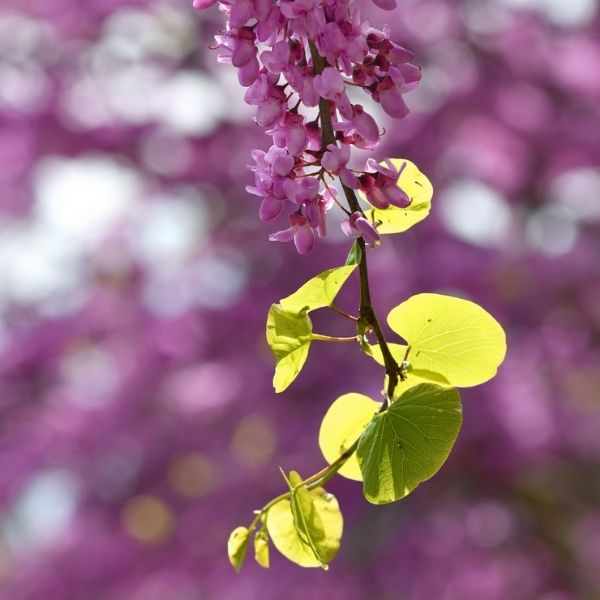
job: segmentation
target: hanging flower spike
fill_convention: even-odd
[[[406,206],[410,201],[396,186],[393,176],[374,169],[366,173],[354,172],[348,168],[353,148],[372,149],[379,144],[381,127],[361,103],[353,103],[347,93],[347,84],[357,86],[372,97],[391,117],[402,118],[409,112],[402,96],[420,81],[420,69],[410,63],[414,54],[389,39],[389,32],[371,28],[363,18],[352,0],[219,0],[227,19],[225,30],[215,37],[219,62],[232,64],[237,70],[240,84],[246,88],[245,101],[256,108],[255,122],[271,136],[273,144],[267,155],[263,153],[253,166],[255,184],[246,188],[248,192],[261,198],[259,216],[262,221],[271,221],[279,217],[287,207],[291,210],[294,230],[293,238],[302,240],[297,246],[305,253],[313,248],[314,238],[326,236],[326,205],[331,205],[331,191],[325,191],[323,173],[338,177],[346,188],[364,190],[375,206]],[[306,120],[307,109],[323,106],[320,100],[327,100],[333,133],[325,133],[325,125],[320,117],[310,122]],[[194,7],[201,9],[212,6],[216,0],[194,0]],[[395,0],[377,0],[377,5],[388,10],[395,6]],[[272,234],[271,239],[280,239],[281,235]]]

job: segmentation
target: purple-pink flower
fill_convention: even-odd
[[[347,166],[351,156],[351,150],[348,144],[343,143],[339,146],[332,144],[328,145],[327,150],[323,155],[321,162],[323,168],[332,173],[339,176],[343,184],[352,189],[358,189],[359,182],[356,176]]]
[[[362,213],[358,212],[353,212],[347,219],[342,222],[341,227],[345,235],[352,238],[362,237],[369,246],[376,246],[380,241],[380,237],[373,224],[368,221]]]
[[[315,235],[312,227],[309,221],[305,216],[295,213],[289,216],[290,227],[284,230],[278,231],[270,235],[269,238],[272,241],[285,242],[293,240],[297,250],[300,255],[306,255],[310,253],[314,246],[315,242]]]
[[[368,201],[374,206],[380,209],[386,209],[391,205],[401,208],[405,208],[409,206],[412,200],[408,195],[398,184],[398,180],[406,165],[404,162],[398,170],[389,159],[385,161],[386,166],[379,164],[373,159],[369,159],[366,164],[369,169],[360,179],[360,185],[359,189],[364,193]]]

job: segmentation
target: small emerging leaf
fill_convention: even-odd
[[[346,260],[345,265],[357,265],[361,263],[362,257],[362,251],[357,241],[355,241],[352,245]]]
[[[506,353],[506,336],[500,324],[486,311],[475,303],[462,299],[444,295],[427,293],[414,296],[393,309],[388,316],[388,323],[393,330],[405,339],[410,348],[408,359],[414,374],[421,373],[425,379],[428,372],[441,376],[453,386],[462,387],[470,387],[486,382],[494,376]]]
[[[277,360],[273,384],[276,392],[282,392],[294,381],[306,361],[312,338],[312,324],[308,316],[303,312],[299,314],[285,310],[280,304],[273,304],[269,310],[266,331],[267,342]]]
[[[322,422],[319,433],[319,445],[326,460],[330,464],[340,457],[358,438],[381,405],[368,397],[357,393],[350,393],[341,396],[331,405]],[[355,454],[353,454],[338,471],[340,475],[356,481],[362,481],[362,476]]]
[[[236,571],[239,572],[243,565],[246,554],[249,538],[249,530],[245,527],[236,527],[230,535],[227,546],[229,560]]]
[[[432,477],[445,462],[456,440],[462,421],[462,411],[459,393],[453,388],[444,388],[431,384],[421,384],[408,390],[383,413],[375,415],[360,438],[357,455],[364,482],[363,489],[366,499],[375,504],[384,504],[403,498],[411,492],[422,482]]]
[[[336,296],[343,285],[355,269],[357,265],[350,265],[327,270],[314,277],[304,284],[295,292],[280,301],[280,304],[286,311],[299,313],[304,310],[308,312],[320,308],[331,306]]]
[[[376,230],[381,234],[390,234],[404,232],[427,217],[430,211],[433,188],[429,180],[417,167],[414,163],[404,159],[392,159],[392,163],[399,170],[404,162],[406,165],[399,178],[398,184],[402,189],[412,200],[411,204],[406,208],[400,208],[391,206],[386,209],[374,208],[365,212],[366,218],[375,224],[379,223]]]
[[[256,562],[262,567],[267,569],[270,567],[269,544],[269,538],[265,529],[261,529],[254,537],[254,549]]]
[[[308,505],[311,509],[303,515],[305,522],[303,532],[299,531],[294,513],[299,507],[293,508],[289,499],[282,500],[269,509],[266,522],[269,534],[276,548],[289,560],[303,567],[322,567],[326,569],[339,550],[343,527],[343,520],[338,503],[334,496],[321,488],[309,491],[305,488],[300,488],[309,496],[311,505],[307,504],[305,498],[299,501],[300,510],[306,510]],[[312,546],[304,540],[307,533],[317,551],[318,555],[314,551]]]

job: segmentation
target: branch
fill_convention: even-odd
[[[361,253],[361,259],[359,265],[360,287],[360,301],[358,327],[364,330],[372,329],[382,352],[388,381],[386,404],[390,403],[399,380],[403,380],[404,376],[400,367],[390,351],[372,304],[370,290],[366,252],[366,245],[362,237],[357,240]],[[336,144],[331,115],[330,102],[322,97],[319,102],[319,111],[321,122],[322,137],[321,152],[324,152],[329,144]],[[311,56],[316,74],[321,74],[327,65],[326,60],[320,56],[314,44],[309,42]],[[363,212],[353,189],[341,184],[351,212]]]
[[[359,263],[360,289],[360,301],[358,318],[353,317],[334,307],[335,311],[357,321],[357,328],[360,334],[370,330],[374,332],[383,355],[388,382],[386,397],[380,408],[379,413],[386,412],[399,380],[404,378],[403,372],[391,353],[373,307],[371,299],[365,243],[362,237],[357,239],[361,252],[361,259]],[[290,497],[301,485],[311,490],[321,486],[331,479],[357,450],[360,437],[332,463],[320,471],[304,480],[292,490],[274,498],[258,511],[249,527],[251,531],[256,528],[272,506]],[[313,154],[320,159],[329,144],[336,144],[331,113],[331,105],[327,99],[321,98],[319,102],[319,111],[322,134],[320,151]],[[320,56],[313,42],[308,42],[316,75],[322,73],[327,64],[326,60]],[[353,189],[341,184],[351,212],[363,212]],[[313,333],[313,340],[343,342],[354,342],[357,338],[337,338]]]

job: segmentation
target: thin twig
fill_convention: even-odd
[[[349,314],[336,306],[332,304],[329,307],[330,309],[344,317],[355,322],[358,321],[358,317]]]
[[[339,337],[324,335],[313,333],[310,338],[314,341],[319,341],[341,343],[357,343],[357,336],[349,337]]]

